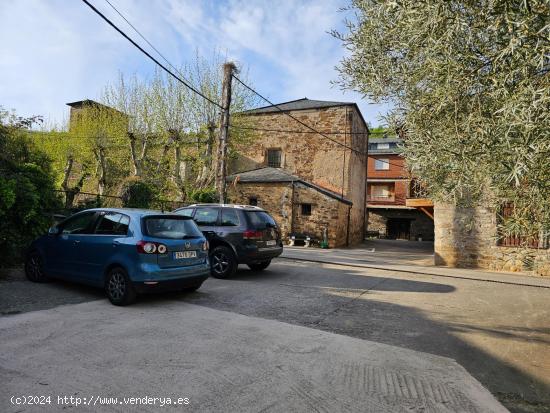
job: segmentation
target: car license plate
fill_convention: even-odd
[[[174,253],[174,258],[176,259],[195,258],[197,257],[196,251],[177,251],[175,252]]]
[[[267,241],[266,244],[268,246],[275,246],[276,244],[276,240],[269,240],[271,241]]]

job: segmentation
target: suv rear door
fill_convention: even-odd
[[[256,243],[259,248],[279,247],[281,239],[280,231],[275,221],[266,211],[260,210],[246,210],[244,213],[249,223],[249,228],[261,233],[261,236],[256,239]]]

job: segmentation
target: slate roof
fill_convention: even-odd
[[[369,143],[402,143],[403,141],[402,139],[396,136],[390,137],[382,137],[372,136],[372,134],[369,138]]]
[[[300,99],[282,103],[275,105],[271,105],[250,110],[243,112],[249,114],[264,113],[277,112],[281,110],[286,111],[290,111],[312,109],[332,107],[338,106],[355,105],[355,103],[351,102],[324,101],[316,100],[312,100],[305,98]]]
[[[279,168],[265,167],[242,172],[231,175],[227,177],[227,181],[233,182],[238,178],[238,183],[274,183],[297,182],[309,187],[327,196],[347,204],[352,205],[351,201],[334,192],[302,179]]]
[[[368,147],[368,151],[369,155],[384,154],[398,154],[402,152],[401,144],[404,143],[402,139],[396,136],[390,137],[377,137],[369,139]],[[378,148],[377,143],[389,144],[389,148]]]
[[[116,109],[110,106],[105,105],[96,101],[89,99],[84,99],[84,100],[66,103],[67,105],[76,109],[82,108],[84,106],[97,106],[107,108],[113,111],[114,111],[118,112],[127,116],[127,114]]]
[[[227,179],[233,181],[238,175],[239,179],[239,182],[291,182],[301,180],[296,176],[292,175],[279,168],[265,167],[257,169],[251,170],[234,174],[228,177]]]
[[[325,101],[317,100],[312,100],[307,98],[299,99],[258,108],[249,110],[243,112],[241,113],[250,115],[279,112],[281,110],[285,112],[290,111],[313,109],[318,109],[342,106],[354,106],[368,131],[368,126],[357,104],[353,102]]]

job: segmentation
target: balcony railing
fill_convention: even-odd
[[[382,196],[378,196],[368,195],[367,197],[367,201],[370,202],[374,202],[391,203],[395,202],[395,197],[394,195]]]

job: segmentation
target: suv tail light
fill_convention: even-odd
[[[263,236],[262,232],[257,230],[245,230],[243,233],[243,239],[254,240],[261,240]]]
[[[167,247],[163,244],[154,242],[144,241],[139,241],[136,245],[138,253],[149,254],[154,254],[156,253],[163,254],[167,251]]]

